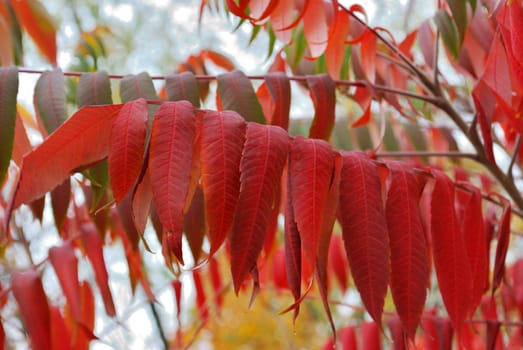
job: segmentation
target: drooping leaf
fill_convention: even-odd
[[[339,218],[342,228],[346,252],[354,281],[368,312],[376,322],[380,322],[386,292],[389,280],[390,258],[389,238],[384,207],[382,201],[381,186],[376,167],[366,155],[356,152],[343,152],[343,165],[340,186]]]
[[[55,131],[67,118],[66,111],[66,99],[65,84],[63,72],[59,69],[55,69],[55,70],[42,73],[35,86],[34,102],[36,111],[40,117],[44,125],[46,130],[49,134]]]
[[[325,52],[325,56],[328,74],[334,79],[340,78],[346,50],[345,42],[349,32],[350,19],[349,14],[341,9],[336,12],[335,22],[331,32]]]
[[[361,324],[361,335],[363,347],[361,348],[364,350],[381,350],[380,327],[376,322],[371,321],[369,322],[365,322]]]
[[[205,49],[200,51],[200,55],[202,58],[210,61],[217,66],[222,68],[228,71],[231,71],[235,69],[235,66],[233,62],[229,58],[222,54],[213,50]]]
[[[25,0],[23,1],[9,1],[9,3],[12,7],[20,24],[27,32],[31,37],[43,55],[53,66],[57,66],[57,55],[56,30],[54,22],[50,15],[40,1],[36,0],[30,1]]]
[[[511,214],[512,207],[510,201],[500,196],[498,196],[502,201],[504,206],[503,211],[498,225],[498,229],[497,234],[498,242],[496,250],[494,270],[494,274],[492,284],[492,293],[494,293],[499,286],[505,274],[505,262],[509,244],[510,240],[510,236]]]
[[[289,0],[287,1],[279,1],[270,16],[272,27],[274,31],[275,36],[284,44],[288,45],[291,41],[292,27],[298,23],[294,21],[294,0]]]
[[[330,76],[326,74],[322,74],[318,75],[311,75],[307,76],[307,84],[309,88],[310,95],[315,108],[315,114],[309,133],[309,138],[315,138],[329,140],[334,125],[335,117],[335,107],[336,103],[335,86],[334,82]]]
[[[344,249],[343,242],[340,235],[336,234],[333,234],[330,245],[329,249],[328,266],[329,271],[334,274],[335,279],[338,281],[341,291],[344,292],[347,290],[349,281],[349,267],[346,255]]]
[[[148,165],[148,159],[144,161],[144,166],[148,166],[144,171],[143,176],[140,176],[137,184],[131,199],[132,203],[132,216],[135,227],[139,234],[143,234],[145,230],[148,216],[150,212],[152,200],[152,188],[149,169]]]
[[[28,203],[42,196],[64,181],[74,169],[99,161],[108,155],[111,128],[116,116],[122,105],[106,105],[104,106],[88,106],[81,109],[68,119],[56,132],[51,135],[39,146],[24,156],[20,177],[13,203],[13,209],[24,203]]]
[[[240,190],[240,161],[245,140],[246,124],[242,117],[235,112],[229,111],[223,112],[207,111],[203,117],[200,131],[201,135],[201,163],[202,185],[204,193],[209,240],[211,246],[209,254],[212,256],[222,244],[231,228]]]
[[[51,193],[51,200],[53,215],[56,227],[59,233],[60,232],[67,215],[67,212],[69,205],[71,197],[71,189],[70,180],[66,179],[62,184],[58,185]]]
[[[361,66],[364,73],[367,79],[372,83],[374,83],[376,75],[376,60],[377,50],[376,37],[370,30],[366,30],[362,37],[361,42],[360,52],[361,60]]]
[[[390,182],[386,205],[387,224],[390,238],[391,256],[391,289],[396,309],[406,334],[412,341],[420,321],[426,297],[427,289],[429,284],[430,270],[427,244],[419,207],[420,198],[424,183],[419,180],[414,173],[403,164],[398,162],[390,162],[386,164],[390,170]]]
[[[304,32],[307,41],[307,45],[311,57],[314,58],[319,57],[326,50],[328,39],[328,29],[325,8],[323,0],[310,0],[307,2],[308,6],[304,10],[303,24]]]
[[[72,344],[71,335],[67,327],[63,316],[60,310],[57,306],[50,305],[49,309],[50,319],[50,326],[51,342],[52,346],[51,349],[56,350],[67,350],[71,348]]]
[[[486,233],[482,211],[482,199],[481,194],[478,188],[471,186],[466,186],[471,192],[467,203],[464,209],[462,224],[465,244],[470,264],[472,278],[472,289],[470,297],[471,303],[471,311],[474,311],[481,301],[482,296],[488,288],[489,282],[489,262]]]
[[[140,238],[141,235],[143,235],[143,231],[138,231],[138,227],[135,223],[133,213],[132,192],[130,191],[122,198],[116,206],[116,211],[117,211],[119,220],[135,252],[137,251]],[[146,220],[146,216],[148,215],[148,210],[143,213],[138,213],[141,220]],[[150,200],[152,200],[152,191],[150,195]],[[145,211],[146,207],[143,208]],[[143,225],[145,226],[145,222]]]
[[[183,225],[183,217],[189,186],[196,129],[195,118],[193,112],[193,107],[187,100],[177,102],[164,102],[156,112],[152,128],[150,146],[150,155],[149,164],[154,204],[163,227],[165,240],[170,252],[174,253],[178,260],[183,264],[181,244]]]
[[[194,261],[198,262],[201,255],[203,242],[205,237],[206,230],[204,200],[203,192],[201,187],[197,187],[191,202],[191,204],[184,218],[184,230]]]
[[[0,185],[3,181],[9,165],[13,150],[16,120],[16,104],[18,89],[18,71],[16,67],[12,67],[8,68],[0,68]]]
[[[16,117],[13,146],[11,159],[19,166],[21,165],[23,155],[31,151],[32,147],[27,134],[26,129],[22,120],[19,113],[17,112]],[[8,137],[1,136],[6,143],[5,145],[2,145],[0,149],[7,151],[7,143]],[[1,130],[5,131],[9,130],[7,126],[7,128]],[[0,177],[0,182],[2,181]]]
[[[147,100],[157,100],[158,98],[151,78],[147,72],[142,72],[137,75],[131,74],[124,77],[120,80],[120,95],[122,102],[128,102],[139,98],[143,98]]]
[[[81,300],[78,276],[78,262],[71,242],[65,242],[60,246],[52,247],[49,251],[49,258],[58,278],[61,287],[65,297],[72,312],[73,316],[76,321],[81,322]]]
[[[198,83],[193,73],[189,71],[185,71],[177,74],[169,74],[166,78],[166,83],[165,87],[167,94],[168,100],[173,101],[188,100],[194,107],[200,107],[200,94],[199,90]]]
[[[266,86],[274,104],[274,109],[270,118],[268,121],[271,125],[276,125],[288,130],[291,96],[291,88],[289,79],[286,74],[278,72],[266,74],[264,78]]]
[[[117,316],[111,292],[109,288],[108,277],[103,251],[103,243],[94,225],[90,223],[85,223],[80,226],[82,243],[85,249],[86,254],[93,268],[95,275],[95,279],[101,294],[107,316],[113,317]]]
[[[452,182],[443,172],[436,170],[432,170],[435,181],[431,199],[431,220],[430,225],[431,229],[432,249],[437,278],[442,298],[454,328],[458,335],[470,310],[471,275],[469,262],[464,243],[459,223],[458,223],[454,207],[455,190]]]
[[[201,320],[205,322],[209,316],[209,312],[207,302],[207,296],[206,296],[201,276],[200,277],[201,271],[196,269],[192,271],[192,273],[194,282],[194,286],[196,295],[196,305],[198,309],[198,313]]]
[[[240,165],[240,192],[231,235],[231,267],[235,292],[238,293],[242,283],[251,270],[255,267],[257,258],[263,247],[271,208],[275,199],[275,194],[287,156],[288,148],[288,135],[281,127],[271,126],[264,126],[252,122],[247,124],[246,139]]]
[[[125,195],[135,183],[142,167],[144,156],[144,145],[146,134],[148,114],[147,102],[141,98],[130,102],[126,103],[119,112],[112,126],[108,159],[109,181],[117,204]]]
[[[238,70],[232,72],[220,75],[217,78],[218,87],[217,88],[219,97],[224,110],[232,110],[238,112],[245,120],[264,124],[265,120],[261,106],[257,98],[251,83],[245,74]]]
[[[285,216],[284,236],[285,248],[285,269],[288,283],[296,304],[301,296],[302,259],[301,244],[301,239],[297,224],[295,220],[293,203],[294,203],[292,187],[292,180],[289,174],[289,170],[290,158],[287,163],[287,178]],[[299,303],[294,309],[293,323],[294,323],[299,312]]]
[[[329,193],[334,167],[335,154],[329,144],[323,140],[311,139],[297,136],[291,144],[289,172],[291,179],[291,187],[294,212],[294,220],[297,225],[306,259],[310,267],[315,266],[326,207],[329,200]]]
[[[463,41],[467,27],[467,1],[455,0],[446,0],[449,6],[451,11],[453,20],[458,30],[458,38],[459,36],[458,49]]]
[[[19,306],[20,312],[29,336],[31,347],[36,350],[46,350],[50,348],[51,344],[51,339],[50,316],[48,303],[39,274],[35,270],[32,269],[20,272],[14,272],[11,279],[11,286],[13,294]]]
[[[92,105],[111,104],[112,102],[110,81],[107,72],[103,71],[82,74],[78,82],[77,89],[77,103],[80,108],[86,105]]]

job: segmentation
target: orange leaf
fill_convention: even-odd
[[[315,58],[321,56],[327,47],[328,39],[328,29],[325,8],[323,0],[310,0],[303,6],[308,5],[304,10],[303,25],[305,37],[307,41],[307,45],[310,52],[310,57]]]
[[[333,25],[326,50],[325,51],[325,57],[328,73],[333,78],[339,78],[341,73],[341,68],[343,61],[346,47],[345,45],[345,41],[349,33],[349,29],[350,19],[349,14],[341,9],[339,9],[336,15],[335,21]]]
[[[12,1],[12,0],[8,2],[12,7],[21,25],[28,33],[32,38],[38,48],[44,56],[53,66],[57,66],[57,56],[56,29],[53,20],[43,5],[37,0],[24,0]]]

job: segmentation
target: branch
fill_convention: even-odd
[[[442,152],[420,151],[391,151],[387,152],[380,152],[376,153],[376,157],[381,158],[401,158],[424,157],[434,157],[457,158],[467,158],[475,161],[479,161],[476,154],[472,153],[464,153],[456,151]]]

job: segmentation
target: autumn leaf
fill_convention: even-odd
[[[166,82],[165,88],[167,93],[168,100],[173,101],[188,100],[194,107],[200,107],[200,94],[197,80],[192,72],[187,71],[176,74],[170,74],[165,78]]]
[[[123,102],[128,102],[139,98],[143,98],[147,100],[157,100],[158,98],[151,78],[148,73],[142,72],[137,75],[131,74],[124,77],[120,80],[120,96]]]
[[[24,156],[19,180],[13,202],[13,209],[24,203],[29,203],[53,189],[69,177],[72,171],[80,167],[92,164],[106,157],[109,153],[110,133],[113,122],[122,106],[118,105],[91,106],[83,107],[72,116],[39,146]]]
[[[386,218],[382,198],[380,181],[376,167],[365,154],[356,152],[343,152],[343,165],[340,185],[339,220],[342,226],[345,248],[354,281],[367,310],[371,316],[376,322],[380,322],[390,274],[390,252]]]
[[[80,108],[86,105],[94,105],[111,104],[112,102],[110,81],[107,72],[103,71],[82,74],[78,82],[77,89],[77,103]]]
[[[164,102],[156,112],[152,128],[150,145],[149,164],[154,204],[164,229],[164,233],[169,241],[169,248],[183,265],[181,242],[182,238],[184,209],[188,192],[191,173],[193,145],[196,131],[196,126],[193,111],[193,107],[187,100],[177,102]]]
[[[252,122],[247,124],[246,139],[240,165],[240,192],[232,230],[230,238],[231,246],[231,267],[235,292],[238,293],[242,283],[249,273],[256,265],[256,261],[263,247],[271,208],[273,204],[275,192],[287,157],[288,147],[288,134],[278,126],[265,126]]]
[[[315,113],[309,133],[309,138],[315,138],[329,140],[334,125],[335,117],[335,107],[336,103],[335,86],[334,82],[330,76],[326,74],[321,74],[319,75],[307,76],[307,84],[309,88],[310,95],[315,108]]]
[[[35,108],[44,125],[46,130],[49,134],[55,131],[67,118],[66,111],[66,98],[65,85],[63,73],[60,69],[55,69],[55,70],[42,73],[35,86],[34,100]]]
[[[144,146],[146,135],[148,113],[147,102],[143,99],[139,99],[126,103],[119,112],[113,124],[111,132],[108,162],[109,179],[116,203],[118,204],[135,183],[141,170],[144,157]]]

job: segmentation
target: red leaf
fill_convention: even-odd
[[[90,223],[81,224],[81,237],[87,256],[90,261],[94,271],[96,282],[100,291],[104,304],[105,310],[108,316],[112,317],[116,316],[116,313],[111,292],[109,288],[108,277],[103,251],[102,241],[94,225]]]
[[[135,183],[142,167],[144,155],[144,145],[146,134],[148,111],[147,102],[141,98],[130,102],[126,103],[119,112],[113,124],[111,135],[108,161],[109,179],[116,203],[118,204]]]
[[[335,79],[340,78],[342,66],[346,49],[345,41],[349,33],[349,28],[350,18],[348,13],[342,9],[339,9],[336,14],[334,25],[333,25],[325,52],[325,57],[327,69],[330,76]]]
[[[279,72],[265,74],[265,82],[263,85],[267,88],[274,106],[271,114],[267,119],[268,123],[272,125],[276,125],[288,130],[290,108],[291,96],[291,88],[289,79],[286,74]]]
[[[339,235],[336,234],[332,236],[330,245],[329,250],[329,270],[332,271],[340,286],[342,292],[346,291],[348,287],[349,267],[346,255],[344,251],[343,242]]]
[[[505,261],[508,249],[510,238],[511,213],[512,207],[510,201],[501,196],[497,197],[503,202],[504,206],[502,215],[498,224],[498,229],[497,234],[498,242],[496,250],[494,270],[493,280],[492,285],[492,293],[494,293],[499,286],[505,274]]]
[[[512,96],[512,87],[510,69],[505,49],[504,50],[503,43],[498,39],[494,39],[490,49],[489,54],[481,80],[484,81],[494,95],[503,102],[511,106]]]
[[[64,182],[54,189],[51,193],[51,199],[53,215],[58,232],[60,232],[63,224],[66,218],[69,205],[71,197],[71,189],[70,180],[66,179]]]
[[[347,326],[340,330],[340,338],[342,346],[342,350],[357,350],[357,340],[356,336],[355,327],[353,326]]]
[[[242,72],[237,70],[232,72],[220,75],[217,78],[218,87],[217,88],[218,92],[217,95],[220,99],[223,110],[232,110],[237,112],[246,120],[256,122],[263,124],[265,120],[261,106],[257,98],[251,83],[247,76]]]
[[[287,279],[285,268],[285,251],[283,246],[279,246],[274,253],[272,261],[272,278],[274,285],[277,289],[288,289],[289,285]]]
[[[152,199],[152,188],[148,165],[143,165],[148,167],[144,172],[144,174],[139,181],[136,186],[136,188],[132,196],[132,202],[131,207],[132,213],[131,213],[135,228],[140,235],[144,233],[149,215],[151,207]],[[144,160],[144,164],[148,164],[148,160]]]
[[[18,165],[21,165],[23,155],[31,151],[32,147],[26,132],[26,129],[22,120],[19,114],[17,112],[16,117],[12,155],[11,159]],[[1,149],[5,151],[8,150],[7,145],[8,136],[6,134],[5,139],[3,135],[0,138],[0,139],[7,143],[2,143]],[[9,131],[9,126],[0,126],[0,134],[3,131]],[[0,175],[0,182],[2,181]]]
[[[204,322],[208,319],[209,313],[207,304],[207,300],[203,286],[199,270],[193,270],[194,287],[196,294],[196,303],[198,310],[199,316],[201,321]]]
[[[11,286],[13,294],[19,306],[20,312],[29,336],[31,347],[36,350],[46,350],[50,348],[51,344],[51,332],[49,307],[39,274],[34,270],[27,270],[22,272],[13,272],[11,280]]]
[[[272,24],[275,36],[283,43],[287,45],[290,43],[292,35],[292,28],[296,25],[303,15],[303,10],[295,22],[294,16],[295,8],[294,0],[288,0],[286,1],[279,1],[271,14],[271,24]]]
[[[391,288],[393,299],[404,329],[409,338],[413,340],[420,321],[425,302],[427,289],[429,285],[430,269],[428,257],[428,249],[419,206],[420,198],[424,185],[406,166],[401,163],[392,161],[386,164],[391,172],[389,191],[387,195],[386,210],[388,228],[390,240],[391,258]]]
[[[361,334],[362,340],[363,350],[377,350],[381,349],[380,326],[375,322],[365,322],[361,324]]]
[[[65,243],[58,247],[52,247],[49,251],[49,258],[58,278],[60,285],[70,307],[71,308],[74,319],[79,322],[81,321],[81,301],[78,276],[78,262],[75,254],[73,245],[69,242],[63,242]]]
[[[464,209],[464,215],[462,224],[465,244],[470,264],[472,279],[472,290],[470,295],[471,305],[471,312],[474,311],[481,301],[481,297],[488,288],[489,280],[489,262],[486,233],[482,211],[482,198],[479,189],[473,186],[466,186],[471,192],[470,197]]]
[[[240,192],[231,235],[231,267],[235,291],[237,294],[242,283],[248,274],[255,266],[257,258],[263,247],[271,208],[275,199],[275,194],[288,153],[288,134],[281,128],[274,126],[264,126],[254,123],[248,123],[247,128],[245,145],[240,165]]]
[[[9,1],[9,3],[12,7],[21,26],[26,30],[44,56],[53,66],[57,65],[57,58],[56,29],[53,20],[45,8],[40,1],[30,1],[24,0],[22,1]]]
[[[330,76],[326,74],[321,74],[319,75],[307,76],[307,84],[309,88],[310,95],[315,107],[315,114],[309,133],[309,138],[317,138],[327,140],[329,139],[334,125],[335,117],[335,107],[336,103],[335,88],[334,82]]]
[[[390,260],[389,240],[385,215],[382,198],[380,179],[376,167],[365,154],[353,152],[342,152],[343,164],[340,187],[339,220],[342,226],[345,248],[354,281],[362,299],[369,313],[376,322],[380,322],[383,308],[384,300],[389,280]]]
[[[201,162],[202,184],[204,194],[208,229],[208,235],[211,247],[209,255],[211,256],[216,252],[223,242],[231,228],[240,190],[240,163],[245,137],[246,123],[236,112],[229,111],[223,112],[207,111],[203,117],[201,128]]]
[[[376,54],[377,50],[376,43],[376,37],[370,30],[366,30],[361,41],[361,53],[360,51],[361,58],[361,62],[362,68],[365,74],[367,79],[372,83],[374,83],[376,74]]]
[[[71,335],[68,330],[63,316],[62,315],[59,308],[55,306],[50,306],[50,311],[51,341],[52,347],[49,349],[58,350],[67,350],[71,349],[72,343],[71,339]]]
[[[109,149],[109,139],[111,127],[122,105],[106,105],[102,106],[88,106],[81,109],[72,116],[39,146],[24,156],[21,170],[21,174],[13,202],[13,209],[24,203],[28,203],[40,197],[60,184],[67,178],[74,169],[99,161],[108,155]]]
[[[201,188],[197,187],[191,202],[191,204],[184,218],[184,230],[195,264],[199,261],[202,250],[202,247],[205,236],[206,230],[205,220],[204,199],[203,193]]]
[[[133,210],[132,193],[128,192],[116,206],[117,215],[119,220],[130,242],[133,247],[133,249],[137,249],[141,234],[143,234],[143,231],[138,232],[138,228],[135,224],[135,220],[133,220]],[[138,220],[143,220],[145,221],[144,217],[148,216],[148,211],[144,211],[146,213],[139,213],[140,217]],[[149,192],[149,199],[150,201],[153,195]],[[142,209],[147,210],[146,205]]]
[[[16,104],[18,89],[18,71],[16,67],[11,67],[9,68],[0,68],[0,185],[2,184],[9,165],[13,150],[16,120]]]
[[[320,238],[322,234],[322,227],[327,205],[330,199],[329,191],[333,177],[335,154],[329,144],[325,141],[305,138],[298,135],[291,145],[289,173],[291,180],[291,187],[294,212],[294,219],[297,225],[306,259],[310,267],[315,266]]]
[[[35,109],[41,119],[42,120],[46,130],[49,134],[55,131],[59,126],[63,124],[67,117],[66,112],[66,99],[65,84],[63,72],[59,69],[54,69],[56,70],[43,72],[35,85],[34,99]]]
[[[431,199],[431,229],[432,249],[437,278],[444,304],[457,334],[459,333],[470,310],[470,296],[472,279],[468,257],[466,253],[463,237],[456,215],[454,207],[455,192],[453,183],[443,172],[433,169],[431,171],[435,179],[435,183]]]
[[[175,296],[176,308],[176,317],[178,322],[178,326],[181,327],[181,307],[182,287],[182,281],[180,280],[174,280],[171,282]]]
[[[308,48],[310,52],[310,57],[315,58],[321,56],[327,47],[328,37],[328,32],[327,19],[325,11],[324,0],[308,0],[308,6],[304,9],[305,13],[303,19],[303,28]]]
[[[183,219],[184,209],[188,192],[193,158],[194,141],[196,130],[193,105],[186,101],[164,102],[156,112],[152,128],[150,146],[150,158],[149,163],[153,196],[154,203],[163,227],[170,251],[174,253],[178,260],[183,264],[182,250],[181,246],[182,242]]]
[[[177,74],[170,74],[165,78],[166,82],[165,88],[167,93],[168,100],[173,101],[188,100],[194,107],[200,107],[200,94],[197,80],[192,72],[187,71]]]
[[[483,80],[480,80],[472,92],[473,101],[476,108],[477,116],[483,141],[485,152],[487,159],[493,163],[495,163],[495,159],[493,150],[492,127],[492,121],[488,119],[494,111],[495,102],[493,97],[490,93],[486,84]]]
[[[290,158],[287,167],[287,182],[286,195],[285,218],[284,236],[285,242],[285,268],[288,284],[296,303],[300,300],[301,294],[302,261],[301,252],[301,239],[297,224],[295,220],[293,203],[294,203],[292,187],[292,179],[288,169],[290,166]],[[299,304],[297,304],[294,310],[293,322],[294,322],[299,312]]]
[[[78,82],[77,89],[77,103],[80,108],[86,105],[97,105],[110,104],[112,103],[111,88],[110,81],[107,72],[103,71],[99,71],[95,72],[82,74]]]
[[[219,308],[223,302],[223,289],[224,287],[222,283],[222,279],[220,273],[220,265],[216,259],[216,257],[212,257],[214,258],[209,259],[209,271],[211,283],[213,289],[214,295],[215,303]]]
[[[259,22],[270,16],[279,2],[278,0],[250,0],[250,8],[252,17],[254,18],[256,22]]]

